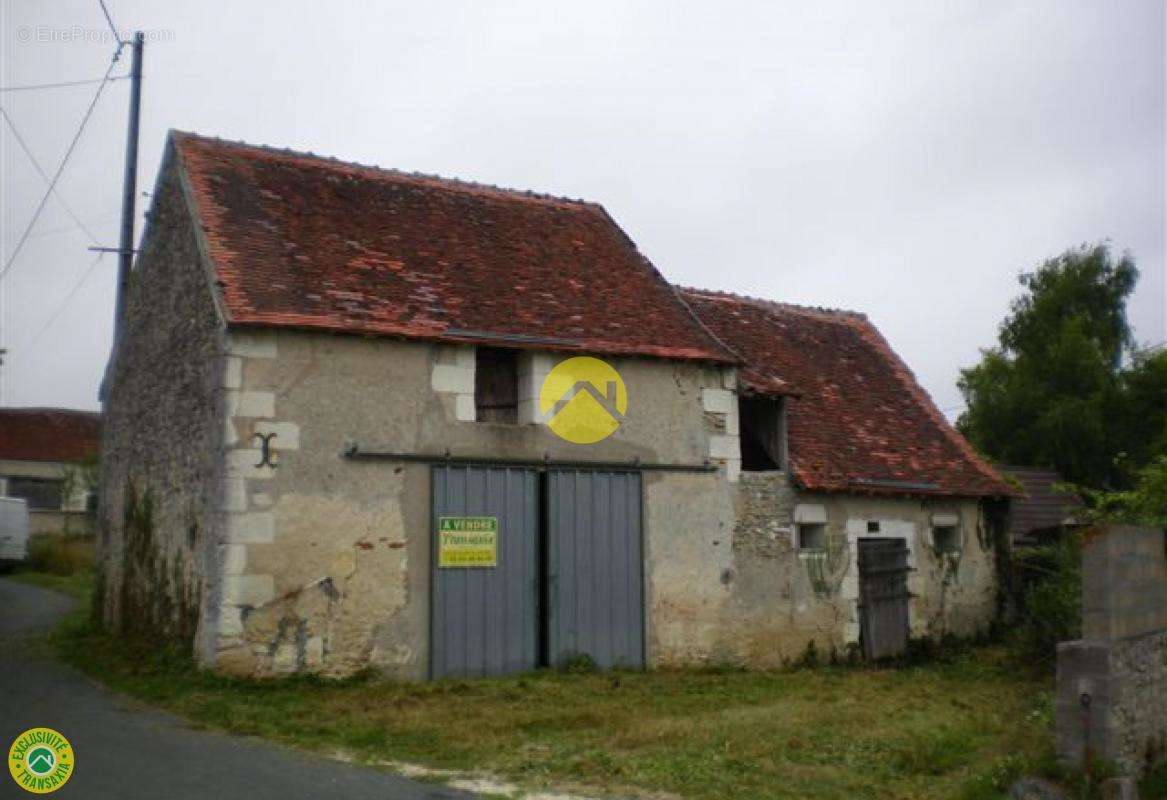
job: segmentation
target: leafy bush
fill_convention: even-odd
[[[1021,550],[1014,555],[1014,567],[1019,593],[1018,640],[1027,657],[1042,663],[1052,662],[1056,656],[1057,642],[1080,638],[1081,629],[1081,553],[1080,538],[1075,534],[1067,534],[1061,541],[1046,546]]]
[[[1128,491],[1097,491],[1081,487],[1074,488],[1089,501],[1091,507],[1089,515],[1092,520],[1100,523],[1111,522],[1138,524],[1167,529],[1167,456],[1160,456],[1137,471],[1135,487]]]
[[[1139,790],[1140,796],[1146,800],[1167,800],[1167,762],[1163,762],[1149,771],[1140,784]]]

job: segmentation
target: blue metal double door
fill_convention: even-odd
[[[602,668],[644,666],[644,600],[641,495],[641,475],[636,472],[559,469],[542,471],[523,467],[435,466],[432,473],[433,500],[430,665],[431,677],[499,675],[587,660]],[[495,566],[440,566],[439,529],[442,519],[483,518],[497,519]]]

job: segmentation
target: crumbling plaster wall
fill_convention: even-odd
[[[214,592],[215,570],[207,566],[217,535],[217,492],[221,467],[222,376],[224,332],[184,198],[184,190],[168,156],[160,173],[150,220],[131,279],[124,329],[106,377],[98,514],[99,599],[106,623],[193,645],[207,595]]]
[[[473,422],[474,347],[264,330],[234,330],[228,340],[223,376],[226,417],[220,436],[227,450],[222,484],[223,536],[216,553],[223,586],[208,609],[217,633],[204,661],[232,673],[264,675],[308,671],[344,676],[369,665],[401,678],[424,679],[428,670],[430,554],[430,469],[425,463],[347,460],[341,454],[348,443],[394,452],[523,459],[541,458],[691,464],[712,460],[722,466],[717,473],[646,473],[645,478],[646,587],[649,664],[740,663],[765,668],[799,656],[813,640],[823,655],[857,641],[855,543],[869,520],[880,520],[886,535],[904,535],[912,551],[913,634],[972,633],[992,619],[995,596],[993,560],[976,503],[798,495],[784,473],[740,473],[734,370],[647,359],[610,359],[628,386],[629,410],[617,434],[592,446],[565,443],[538,422],[510,425]],[[793,519],[799,503],[825,507],[832,546],[823,557],[796,553]],[[931,514],[939,510],[960,514],[963,542],[959,557],[937,555],[931,548]],[[523,360],[532,374],[543,373],[559,356],[536,353]],[[262,438],[268,438],[273,466],[263,464]],[[523,369],[520,383],[536,383]]]
[[[656,475],[646,479],[649,592],[649,654],[652,665],[673,666],[696,663],[726,663],[768,668],[799,657],[813,640],[819,654],[842,653],[858,642],[856,540],[868,534],[867,521],[880,521],[880,535],[906,538],[910,552],[910,629],[913,636],[970,635],[988,626],[996,610],[996,577],[993,544],[976,500],[946,502],[799,493],[782,472],[745,473],[736,486],[708,476]],[[818,506],[826,513],[828,544],[825,553],[798,553],[794,511],[801,506]],[[958,554],[940,554],[933,546],[931,526],[933,513],[958,514],[962,547]]]
[[[426,464],[386,461],[354,461],[341,456],[347,443],[395,452],[525,459],[540,458],[701,464],[722,436],[736,435],[736,416],[708,409],[734,379],[731,369],[649,359],[608,358],[628,387],[629,405],[625,421],[611,438],[586,447],[565,442],[541,424],[507,425],[472,421],[473,347],[268,330],[231,332],[225,373],[227,415],[222,430],[227,470],[222,486],[224,533],[217,555],[223,586],[213,605],[217,636],[208,662],[229,673],[266,675],[308,670],[343,676],[370,665],[401,678],[424,679],[428,665],[430,557],[430,468]],[[263,465],[262,438],[269,436],[275,467]],[[667,509],[660,511],[682,528],[685,520]],[[726,480],[703,474],[708,486],[724,485]],[[732,457],[723,459],[724,473],[734,468]]]

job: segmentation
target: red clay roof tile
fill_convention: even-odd
[[[34,408],[0,408],[0,459],[23,461],[78,462],[98,453],[101,418],[98,413],[64,409]]]
[[[947,422],[909,370],[865,316],[851,312],[800,307],[704,290],[682,289],[682,296],[707,327],[745,361],[740,380],[747,391],[791,395],[787,424],[790,467],[797,482],[808,490],[958,496],[1004,496],[1016,493]]]
[[[689,314],[670,286],[600,206],[591,203],[363,166],[313,156],[172,132],[172,140],[187,175],[217,277],[229,325],[286,326],[342,332],[648,356],[730,363],[733,357]]]

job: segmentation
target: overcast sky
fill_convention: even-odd
[[[1020,272],[1075,244],[1103,239],[1134,254],[1143,275],[1130,309],[1138,340],[1152,344],[1167,340],[1164,282],[1165,88],[1163,0],[835,2],[486,3],[158,2],[107,0],[118,28],[147,30],[139,189],[151,191],[167,128],[305,150],[363,162],[596,200],[604,205],[660,270],[674,282],[867,313],[950,417],[960,411],[957,373],[992,343]],[[116,259],[108,255],[95,263],[90,241],[53,198],[0,286],[0,346],[10,350],[0,371],[0,405],[97,406],[96,390],[110,344]],[[114,49],[97,0],[0,0],[0,86],[100,78]],[[109,82],[59,184],[61,196],[104,246],[116,246],[129,82]],[[55,172],[96,86],[0,93],[2,105],[47,173]],[[0,251],[6,264],[46,188],[6,126],[0,129]]]

